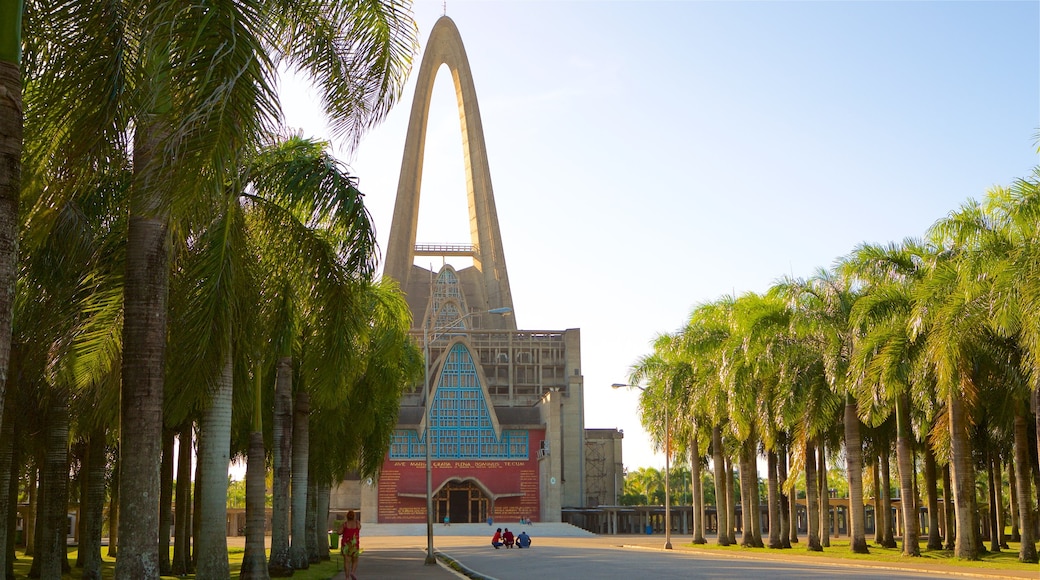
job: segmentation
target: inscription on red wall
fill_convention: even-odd
[[[438,460],[432,462],[433,490],[439,489],[445,482],[474,480],[496,497],[493,506],[493,518],[507,521],[527,517],[537,522],[540,512],[539,477],[537,451],[545,433],[542,429],[529,432],[529,457],[525,460]],[[378,484],[378,521],[382,523],[421,523],[426,521],[426,462],[421,460],[393,461],[388,459],[384,461]]]

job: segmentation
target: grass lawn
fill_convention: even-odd
[[[928,550],[922,545],[920,559],[903,557],[901,546],[890,549],[881,547],[868,540],[869,554],[856,554],[849,551],[849,539],[830,539],[831,545],[820,552],[811,552],[806,549],[806,541],[804,536],[789,550],[772,550],[768,548],[746,548],[736,545],[722,547],[714,543],[714,539],[703,545],[688,545],[700,549],[731,552],[774,553],[780,552],[822,558],[839,558],[853,560],[896,563],[913,561],[932,562],[956,567],[1010,570],[1037,571],[1039,565],[1018,562],[1019,542],[1009,542],[1009,549],[998,552],[987,552],[980,554],[980,561],[965,561],[954,558],[952,551],[942,550]]]
[[[292,580],[327,580],[337,573],[341,565],[341,560],[338,558],[312,565],[309,569],[296,571],[292,576]],[[230,577],[234,580],[239,579],[239,573],[244,552],[244,548],[229,548],[229,563]],[[15,578],[27,578],[33,558],[26,558],[23,551],[16,551],[17,560],[14,565]],[[108,548],[102,548],[103,557],[102,574],[103,579],[108,580],[114,578],[115,559],[104,556]],[[73,573],[62,575],[62,579],[80,579],[83,570],[73,568]],[[77,557],[77,552],[76,548],[69,548],[68,555],[70,564],[74,565]],[[161,576],[165,579],[176,580],[182,578],[195,578],[194,573],[183,577],[173,576]]]

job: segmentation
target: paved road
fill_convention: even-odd
[[[630,579],[742,579],[803,580],[807,578],[841,578],[851,580],[914,580],[935,579],[935,573],[915,573],[863,567],[722,557],[685,551],[668,552],[656,550],[545,546],[527,551],[456,546],[442,550],[469,568],[499,580],[525,580],[563,578],[572,579],[595,578],[599,580]]]
[[[690,537],[673,536],[674,551],[661,550],[661,538],[657,536],[548,537],[548,529],[535,526],[532,531],[542,530],[547,535],[533,534],[534,544],[531,550],[493,550],[486,534],[467,536],[435,532],[435,548],[475,571],[498,580],[582,580],[589,578],[606,580],[705,579],[717,580],[726,579],[801,580],[812,578],[852,580],[915,580],[942,578],[1040,580],[1040,568],[1014,571],[950,566],[934,560],[908,559],[897,562],[854,562],[824,555],[810,556],[800,549],[742,554],[689,548]],[[421,578],[449,580],[457,576],[442,567],[423,566],[426,535],[394,535],[389,528],[382,534],[367,535],[363,527],[362,542],[365,552],[362,556],[358,577],[363,580],[388,579],[414,580]],[[368,532],[380,531],[374,526]]]

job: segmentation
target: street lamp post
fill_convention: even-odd
[[[425,560],[425,565],[436,565],[436,560],[433,548],[433,510],[432,461],[431,444],[432,434],[431,430],[432,416],[432,393],[430,393],[430,384],[429,375],[430,357],[429,344],[431,340],[436,340],[443,332],[437,335],[437,331],[455,330],[455,325],[478,313],[479,312],[471,312],[443,326],[432,329],[434,333],[431,338],[429,325],[424,323],[423,327],[424,347],[424,386],[426,430],[425,439],[426,479],[427,527],[427,554]],[[486,313],[504,315],[508,314],[513,310],[509,307],[489,309]]]
[[[670,489],[669,485],[670,457],[670,424],[668,415],[669,409],[667,400],[664,406],[665,438],[665,443],[664,447],[665,455],[665,475],[664,479],[665,485],[665,532],[666,536],[665,540],[664,549],[670,550],[673,549],[670,537],[671,533],[670,512]],[[633,387],[645,392],[647,388],[637,385],[633,385],[618,383],[614,383],[611,387],[615,389],[622,388],[629,388]]]

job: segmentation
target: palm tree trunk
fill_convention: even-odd
[[[1013,483],[1013,493],[1017,494],[1019,531],[1021,535],[1019,557],[1020,562],[1037,562],[1038,558],[1036,547],[1035,525],[1031,507],[1032,503],[1029,478],[1030,449],[1028,432],[1029,428],[1027,416],[1016,411],[1014,419],[1014,448],[1015,460],[1012,464],[1009,478]]]
[[[737,474],[733,471],[731,459],[727,453],[724,457],[726,469],[726,496],[728,519],[730,526],[728,530],[728,540],[730,544],[736,544],[736,529],[738,522],[736,515],[736,500],[734,491],[737,479]]]
[[[1010,540],[1014,542],[1018,542],[1022,539],[1019,527],[1019,520],[1018,503],[1015,461],[1013,460],[1008,462],[1009,500],[1011,527],[1011,533]]]
[[[691,469],[690,473],[693,504],[693,544],[705,544],[706,540],[704,536],[705,530],[704,520],[705,516],[703,492],[701,478],[701,470],[699,444],[695,425],[694,434],[691,438],[690,447],[690,453]]]
[[[114,472],[117,476],[112,478],[110,499],[109,502],[109,542],[107,552],[107,556],[112,557],[116,557],[118,549],[119,495],[119,479],[118,475],[120,468],[120,461],[117,447],[117,454],[114,467]]]
[[[712,442],[713,464],[716,493],[716,509],[718,525],[717,544],[723,546],[730,545],[727,530],[731,527],[728,521],[728,511],[726,499],[726,487],[725,482],[726,474],[720,426],[714,426],[712,430]]]
[[[791,548],[792,541],[797,542],[797,535],[795,521],[793,514],[793,507],[795,503],[792,499],[791,495],[786,492],[788,475],[787,458],[787,453],[788,445],[783,443],[778,453],[778,482],[780,490],[780,522],[781,548]]]
[[[884,534],[882,542],[882,546],[886,548],[893,548],[897,545],[894,538],[894,534],[892,517],[891,494],[890,463],[890,444],[882,445],[881,468],[881,516],[884,520]]]
[[[197,492],[201,496],[202,514],[197,542],[197,577],[217,579],[230,577],[227,553],[227,475],[230,458],[230,449],[233,383],[233,365],[229,348],[221,376],[200,424],[198,463],[197,472],[207,474]]]
[[[120,427],[121,473],[119,536],[121,540],[115,575],[116,580],[153,580],[159,577],[158,550],[158,533],[159,461],[161,445],[164,363],[164,352],[167,335],[169,248],[169,210],[164,203],[158,171],[166,132],[157,115],[141,115],[135,134],[133,171],[126,253],[126,272],[124,280],[124,308]]]
[[[264,531],[265,523],[265,481],[266,471],[263,436],[262,432],[252,432],[250,436],[246,477],[246,533],[245,548],[240,575],[241,580],[268,580],[270,576],[266,560]]]
[[[774,549],[782,548],[781,538],[780,507],[778,485],[778,463],[776,451],[767,451],[767,497],[769,529],[769,538],[768,547]]]
[[[937,467],[935,457],[930,445],[925,444],[924,448],[925,460],[925,481],[928,509],[928,532],[927,549],[932,550],[942,550],[942,540],[939,531],[940,519],[938,509],[937,472]]]
[[[8,563],[8,543],[13,544],[14,537],[8,535],[9,529],[8,521],[15,515],[16,509],[12,509],[17,503],[7,501],[12,483],[17,487],[17,477],[11,477],[15,473],[14,462],[14,451],[15,423],[11,405],[6,405],[1,414],[3,419],[0,428],[0,494],[6,499],[0,503],[0,574],[5,574]]]
[[[817,490],[818,484],[816,450],[811,440],[807,438],[804,446],[807,516],[807,551],[823,551],[819,534],[820,517]]]
[[[102,574],[101,540],[103,524],[105,495],[106,435],[103,427],[92,431],[87,442],[86,463],[83,467],[81,476],[84,480],[84,491],[81,504],[82,533],[80,537],[78,550],[83,569],[82,580],[101,580]]]
[[[68,452],[69,420],[67,398],[55,393],[47,409],[45,453],[41,486],[41,494],[44,501],[39,513],[38,535],[39,541],[33,563],[33,569],[39,564],[38,572],[42,578],[60,578],[62,573],[71,569],[67,557],[66,527],[67,521],[69,459]]]
[[[38,469],[37,508],[33,515],[35,522],[32,542],[35,547],[32,555],[33,559],[28,577],[35,578],[40,578],[43,557],[42,554],[46,553],[46,541],[44,537],[47,533],[46,514],[48,504],[46,493],[46,470],[45,463],[38,452],[36,453],[37,465],[42,466]]]
[[[308,476],[309,431],[308,433],[310,407],[308,394],[302,390],[297,392],[293,417],[293,434],[291,490],[292,508],[291,513],[292,531],[289,550],[289,560],[293,570],[307,569],[309,565],[306,547],[307,528],[306,523]]]
[[[953,490],[951,480],[950,467],[947,463],[942,469],[944,500],[944,514],[946,525],[946,550],[954,550],[956,541],[956,522],[953,498]]]
[[[1033,405],[1032,411],[1035,418],[1035,431],[1037,439],[1037,449],[1040,450],[1040,381],[1038,381],[1031,398]],[[1019,510],[1023,510],[1030,504],[1024,503],[1020,503]],[[1040,480],[1037,483],[1037,492],[1040,496]],[[1026,465],[1020,465],[1021,469],[1026,469]],[[1038,503],[1038,507],[1040,507],[1040,503]]]
[[[987,518],[987,524],[989,529],[990,543],[990,551],[997,552],[1001,551],[1000,538],[997,528],[998,524],[997,515],[997,499],[994,466],[994,460],[993,453],[987,449],[985,455],[987,478],[988,511]]]
[[[316,487],[315,501],[316,513],[315,538],[319,556],[322,561],[330,559],[330,548],[328,540],[328,520],[330,503],[331,487],[328,483],[318,483]]]
[[[830,547],[830,533],[831,527],[830,522],[829,491],[825,447],[825,443],[821,440],[817,449],[817,453],[819,464],[817,473],[819,478],[820,528],[820,539],[822,547]]]
[[[319,544],[316,540],[318,526],[317,509],[317,485],[313,475],[309,471],[308,476],[307,511],[306,512],[305,523],[307,531],[306,538],[306,551],[309,564],[315,564],[320,563],[321,559],[318,549]],[[323,543],[328,546],[327,536]],[[326,555],[328,551],[326,548]]]
[[[23,103],[20,55],[21,51],[21,27],[23,3],[18,1],[4,2],[0,8],[0,416],[3,412],[9,367],[17,260],[18,256],[19,198],[21,191],[21,161],[23,145]]]
[[[873,471],[874,493],[873,503],[875,518],[874,542],[882,547],[884,543],[884,533],[885,521],[884,514],[881,503],[881,483],[880,466],[881,462],[880,458],[876,458],[872,467]]]
[[[31,465],[29,470],[27,490],[28,502],[27,511],[24,521],[24,538],[26,545],[24,556],[34,556],[36,551],[36,529],[37,514],[39,506],[39,465],[38,454],[34,453],[30,457]]]
[[[994,475],[996,484],[995,488],[996,502],[995,516],[998,524],[997,529],[997,534],[1001,548],[1005,549],[1009,549],[1005,532],[1005,526],[1006,514],[1004,510],[1004,502],[1003,485],[1002,462],[999,454],[994,454],[993,459]]]
[[[6,528],[7,538],[5,552],[6,564],[4,569],[0,569],[0,574],[4,574],[5,578],[14,579],[15,545],[14,541],[16,533],[17,518],[16,510],[10,510],[6,520],[2,523]],[[13,475],[20,471],[21,457],[20,447],[16,445],[13,449],[11,462],[12,466],[12,472],[7,490],[7,506],[18,506],[19,490],[19,478]],[[18,439],[19,429],[15,426],[14,440]],[[5,412],[9,406],[5,406]]]
[[[901,502],[901,509],[903,517],[903,556],[920,556],[919,538],[916,498],[913,487],[915,476],[913,465],[912,434],[910,423],[909,404],[908,395],[904,393],[896,396],[897,448],[897,460],[900,483]]]
[[[191,561],[190,565],[192,570],[196,570],[199,556],[199,551],[201,523],[203,506],[202,501],[203,496],[201,492],[205,485],[206,473],[197,466],[195,471],[194,488],[191,529]],[[201,421],[195,435],[196,443],[199,449],[196,454],[197,456],[201,450]]]
[[[1035,490],[1037,501],[1036,505],[1040,506],[1040,462],[1032,462],[1033,484]],[[1034,523],[1035,529],[1034,538],[1040,535],[1040,518],[1034,516]]]
[[[170,531],[173,518],[172,514],[174,459],[173,460],[175,433],[172,429],[164,429],[162,437],[162,456],[160,468],[159,532],[158,536],[159,544],[159,565],[161,575],[169,575],[171,571],[170,550]]]
[[[951,475],[956,516],[956,539],[954,553],[955,557],[968,560],[977,560],[979,556],[976,540],[976,529],[973,519],[976,509],[974,481],[975,477],[971,446],[968,435],[969,420],[961,397],[952,389],[947,398],[947,407],[949,411],[949,422],[951,437]]]
[[[281,357],[278,361],[274,401],[273,424],[273,480],[271,552],[269,564],[269,569],[272,576],[292,575],[289,557],[289,493],[291,476],[292,424],[292,357]]]
[[[81,539],[86,535],[84,531],[84,515],[86,496],[87,475],[86,470],[89,468],[87,454],[88,454],[86,437],[74,440],[70,448],[70,463],[78,462],[80,465],[80,470],[74,484],[78,486],[78,493],[80,509],[80,516],[77,520],[76,531],[76,536]],[[82,569],[84,554],[82,550],[77,550],[76,560],[73,567]],[[71,481],[69,485],[74,485]]]
[[[865,536],[865,516],[862,479],[862,445],[860,433],[860,421],[858,417],[858,408],[855,400],[851,395],[846,397],[844,420],[846,447],[846,466],[849,485],[850,503],[849,517],[850,521],[850,550],[855,553],[869,553]]]
[[[191,530],[192,515],[191,469],[193,445],[192,441],[193,427],[191,421],[187,421],[181,428],[178,435],[178,455],[176,489],[175,532],[173,560],[171,564],[172,574],[179,576],[187,575],[191,570],[191,561],[190,548],[192,535]]]
[[[739,453],[738,469],[740,477],[740,486],[742,509],[742,519],[743,529],[741,545],[747,547],[763,547],[760,528],[757,469],[755,465],[755,449],[757,444],[752,433],[741,445]]]

